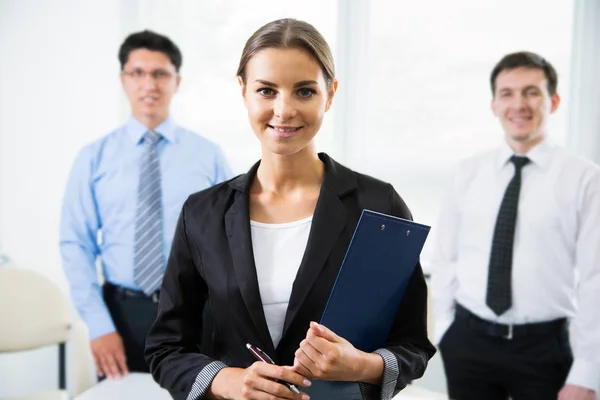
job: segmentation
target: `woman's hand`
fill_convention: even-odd
[[[357,349],[349,342],[322,325],[312,322],[305,338],[300,344],[300,348],[296,351],[293,370],[310,379],[345,381],[359,381],[377,384],[381,382],[383,371],[383,359],[378,355],[363,352]]]
[[[224,368],[216,375],[209,389],[210,394],[210,398],[217,399],[269,400],[274,399],[308,400],[310,398],[306,393],[297,394],[281,383],[276,382],[280,380],[294,384],[300,389],[311,384],[307,379],[292,370],[291,367],[282,367],[258,361],[246,369],[238,368]]]

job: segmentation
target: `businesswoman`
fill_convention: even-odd
[[[306,399],[322,381],[349,381],[359,390],[356,398],[342,391],[332,396],[339,399],[360,398],[389,399],[412,380],[420,377],[435,350],[426,337],[426,286],[420,265],[416,266],[386,344],[374,353],[363,353],[327,328],[310,321],[319,321],[362,210],[366,208],[408,219],[412,217],[407,207],[391,185],[350,170],[315,148],[315,138],[332,103],[337,88],[331,51],[321,34],[311,24],[291,19],[272,21],[256,31],[248,40],[242,54],[237,74],[251,127],[261,144],[262,158],[246,173],[224,183],[190,196],[183,206],[162,286],[157,318],[147,337],[146,357],[154,378],[177,399]],[[199,349],[204,327],[202,317],[205,304],[213,317],[211,354],[201,354]],[[277,365],[258,362],[245,346],[250,343],[264,350]],[[296,384],[302,393],[298,395],[280,382]]]

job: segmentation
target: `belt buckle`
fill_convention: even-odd
[[[159,301],[159,292],[158,290],[153,292],[151,297],[154,303],[158,303]]]
[[[514,325],[510,324],[508,326],[508,333],[504,336],[503,337],[504,339],[509,340],[513,339],[513,326]]]

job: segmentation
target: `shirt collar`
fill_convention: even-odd
[[[137,120],[131,115],[125,126],[126,131],[133,143],[137,145],[141,140],[144,134],[148,131],[148,127],[147,127]],[[168,116],[162,123],[158,125],[154,131],[160,134],[164,138],[170,142],[175,142],[176,125],[172,117]]]
[[[525,156],[529,158],[532,164],[536,165],[541,168],[546,169],[549,165],[551,161],[551,151],[554,145],[548,138],[547,138],[532,148]],[[499,171],[508,163],[510,159],[515,153],[505,141],[498,152],[498,156],[496,162],[496,167]]]

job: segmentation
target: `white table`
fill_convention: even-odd
[[[150,374],[138,373],[130,373],[127,377],[117,380],[106,379],[91,388],[75,398],[74,400],[129,400],[134,399],[157,400],[171,400],[172,398],[168,392],[157,385],[153,380]]]
[[[161,388],[154,382],[150,374],[132,373],[125,378],[118,380],[114,380],[106,379],[75,398],[74,400],[129,400],[133,399],[156,400],[169,400],[172,398],[167,391]],[[394,398],[394,400],[438,400],[446,399],[446,397],[420,388],[409,386]]]

